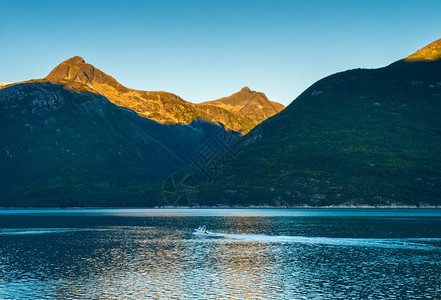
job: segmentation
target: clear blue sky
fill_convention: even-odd
[[[269,98],[287,105],[312,83],[329,74],[356,67],[371,68],[380,67],[402,58],[431,42],[441,37],[441,1],[372,0],[322,1],[243,1],[235,0],[210,1],[89,1],[0,1],[0,82],[13,82],[43,77],[60,62],[77,54],[128,87],[146,90],[163,90],[175,93],[188,101],[197,102],[214,99],[231,94],[244,86],[266,93]]]

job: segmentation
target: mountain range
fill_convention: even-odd
[[[318,81],[308,88],[286,108],[268,100],[264,94],[245,88],[228,97],[196,104],[185,101],[172,93],[139,91],[124,87],[111,77],[78,57],[74,57],[60,64],[45,78],[0,87],[0,206],[153,206],[170,204],[161,194],[168,183],[186,194],[188,188],[198,192],[192,203],[196,205],[264,205],[290,207],[298,206],[361,205],[441,205],[441,39],[405,58],[380,69],[356,69],[334,74]],[[209,160],[200,153],[209,149],[219,154],[215,174],[207,180],[198,165],[208,162],[213,166],[213,157]],[[183,184],[179,177],[169,174],[180,174],[193,179],[191,186]],[[230,136],[231,147],[219,144],[218,136]],[[240,150],[230,154],[237,144]]]

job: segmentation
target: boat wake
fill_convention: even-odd
[[[193,233],[195,234],[210,237],[215,237],[254,242],[281,243],[317,244],[318,245],[345,246],[368,247],[379,248],[404,249],[434,251],[441,251],[441,238],[347,238],[325,237],[284,236],[265,235],[255,234],[234,234],[222,233],[208,232],[208,234]],[[438,242],[438,245],[432,244]]]
[[[66,232],[70,230],[69,228],[27,228],[23,229],[1,229],[0,231],[0,235],[27,235],[40,234],[57,233]]]
[[[11,228],[9,229],[0,229],[0,236],[26,235],[54,234],[70,232],[85,231],[101,231],[106,230],[108,229],[96,228]]]

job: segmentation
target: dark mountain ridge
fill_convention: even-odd
[[[341,205],[441,205],[441,59],[433,59],[430,53],[428,60],[424,55],[418,59],[405,59],[379,69],[359,69],[346,71],[329,76],[312,85],[280,113],[257,126],[261,138],[246,147],[238,158],[230,163],[219,175],[216,181],[206,186],[200,198],[206,204],[299,206],[304,205],[320,206]]]

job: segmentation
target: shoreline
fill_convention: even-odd
[[[308,206],[291,206],[290,207],[284,206],[183,206],[139,207],[0,207],[0,210],[79,210],[86,209],[91,210],[122,209],[120,210],[127,209],[184,209],[288,209],[357,209],[441,209],[441,206],[426,206],[404,205],[376,206],[370,206],[366,205],[354,206],[337,205],[333,206]]]

